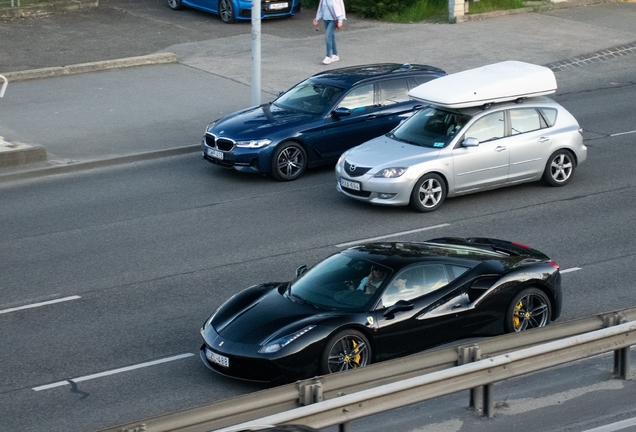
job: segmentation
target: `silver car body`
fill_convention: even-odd
[[[417,193],[414,189],[419,180],[428,174],[437,174],[443,181],[446,191],[441,199],[474,192],[545,179],[554,187],[568,182],[576,167],[585,161],[587,154],[578,122],[565,108],[547,97],[534,97],[512,102],[507,102],[477,107],[452,109],[430,106],[415,114],[386,135],[368,141],[343,153],[336,166],[337,190],[349,197],[375,204],[399,206],[411,204]],[[440,132],[440,137],[427,141],[423,134],[418,145],[394,138],[402,128],[409,128],[409,122],[416,122],[425,110],[437,110],[463,118],[465,125],[455,125],[453,131]],[[503,126],[503,135],[494,139],[487,139],[481,124],[497,118],[493,124],[499,129],[499,124]],[[540,125],[536,130],[530,125],[521,130],[515,130],[513,124],[522,125],[531,115],[534,119],[533,111],[538,114]],[[561,162],[569,163],[569,170],[562,176],[563,182],[558,177]],[[558,158],[560,150],[567,150],[565,161]],[[415,208],[421,211],[435,210],[437,205],[425,209],[414,204]],[[479,132],[481,139],[474,139],[472,131]],[[477,124],[482,119],[491,114],[495,115]],[[551,174],[553,181],[547,179]],[[443,140],[441,134],[447,134]]]

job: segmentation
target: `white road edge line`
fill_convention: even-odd
[[[563,274],[578,271],[583,269],[578,267],[572,267],[574,268],[564,269],[566,270],[561,270],[560,273]]]
[[[13,308],[8,309],[0,310],[0,314],[8,313],[26,309],[34,308],[48,305],[67,301],[79,299],[81,298],[81,296],[76,295],[43,302],[31,304]]]
[[[111,375],[160,364],[194,356],[196,354],[190,353],[186,353],[184,354],[178,355],[162,359],[125,367],[103,372],[53,383],[31,388],[35,391],[40,391],[71,384],[71,381],[75,383]]]
[[[611,134],[610,137],[612,137],[624,135],[635,133],[636,133],[636,130],[632,131],[617,133]]]
[[[629,419],[610,424],[592,429],[589,429],[583,432],[610,432],[619,430],[624,429],[628,427],[636,425],[636,418]]]
[[[352,246],[358,244],[363,243],[394,237],[415,233],[434,229],[446,227],[451,225],[446,223],[429,227],[422,228],[406,231],[396,233],[387,235],[358,240],[350,242],[335,245],[336,247],[341,248]]]

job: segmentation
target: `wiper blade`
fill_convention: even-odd
[[[307,300],[301,296],[297,294],[293,293],[291,293],[291,297],[295,299],[301,303],[304,304],[312,306],[317,309],[321,309],[318,306]]]

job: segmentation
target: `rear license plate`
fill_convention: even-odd
[[[271,3],[268,5],[268,9],[271,10],[278,10],[285,9],[288,7],[288,3],[284,2],[286,3]]]
[[[223,367],[229,368],[229,358],[216,353],[206,348],[206,356],[208,360]]]
[[[206,154],[211,157],[222,160],[224,159],[223,157],[223,153],[220,151],[210,148],[206,148]]]
[[[341,178],[340,179],[340,183],[341,187],[342,187],[354,190],[359,191],[361,190],[361,186],[359,182],[351,181]]]

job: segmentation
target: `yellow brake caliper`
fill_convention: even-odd
[[[353,350],[350,356],[347,357],[353,357],[354,368],[359,366],[361,357],[356,341],[352,341]]]
[[[513,318],[513,326],[516,330],[520,327],[520,323],[519,312],[523,306],[522,300],[521,302],[520,300],[516,306],[515,305],[515,310]]]

